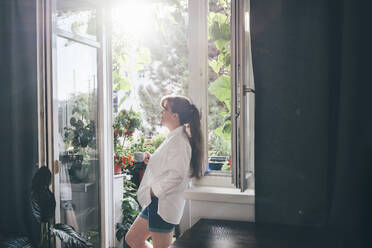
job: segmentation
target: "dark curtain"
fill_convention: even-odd
[[[355,247],[362,244],[362,237],[370,220],[371,179],[372,151],[371,117],[372,113],[371,80],[369,76],[371,64],[368,35],[371,29],[370,22],[370,7],[367,1],[353,1],[317,0],[307,1],[285,0],[251,0],[251,32],[254,76],[256,88],[255,174],[256,178],[256,221],[260,223],[273,223],[293,225],[333,228],[351,234]]]
[[[0,155],[1,159],[0,174],[0,236],[27,236],[36,242],[39,237],[39,227],[35,226],[31,217],[29,201],[32,177],[37,161],[37,86],[36,33],[36,1],[22,0],[0,0],[0,75],[1,84],[0,95]]]

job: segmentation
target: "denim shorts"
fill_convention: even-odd
[[[157,213],[158,209],[158,198],[156,197],[151,197],[151,203],[144,209],[140,212],[140,217],[144,218],[144,219],[148,220],[148,228],[150,232],[167,233],[169,233],[173,231],[175,227],[175,225],[167,222],[162,219]]]

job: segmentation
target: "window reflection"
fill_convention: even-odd
[[[83,2],[75,1],[70,1],[67,0],[63,1],[58,1],[57,3],[56,20],[57,28],[78,35],[94,40],[96,40],[97,31],[96,28],[97,26],[96,9],[88,4]]]
[[[56,113],[54,123],[56,132],[54,138],[55,158],[59,158],[60,163],[59,184],[60,203],[61,222],[73,226],[77,231],[82,232],[92,239],[97,241],[96,247],[99,247],[98,241],[99,237],[99,230],[98,226],[99,222],[99,183],[98,179],[99,167],[96,135],[97,127],[97,49],[73,41],[58,37],[57,40],[57,62],[56,81],[54,84],[54,104]]]

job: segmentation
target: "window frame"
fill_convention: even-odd
[[[250,1],[231,0],[231,96],[232,144],[232,173],[228,172],[212,172],[205,175],[199,180],[193,179],[193,185],[202,186],[234,187],[239,188],[242,192],[249,188],[254,188],[254,98],[255,91],[254,87],[250,45],[249,22],[247,23],[247,11],[249,19]],[[189,0],[189,61],[193,61],[190,65],[189,69],[190,73],[189,84],[189,96],[202,113],[201,125],[204,136],[204,144],[205,156],[203,166],[203,171],[206,171],[208,164],[208,129],[206,113],[208,113],[208,57],[199,55],[208,53],[208,32],[207,28],[208,8],[208,0]],[[206,87],[199,87],[203,85]]]
[[[56,40],[58,36],[96,49],[97,55],[97,141],[99,164],[99,182],[100,188],[98,193],[100,232],[100,241],[102,247],[114,246],[115,242],[115,223],[113,223],[113,185],[109,183],[113,181],[112,150],[111,103],[111,95],[110,72],[111,66],[109,58],[111,57],[109,35],[107,5],[96,1],[88,1],[80,0],[75,2],[77,5],[79,2],[89,4],[97,9],[97,29],[96,40],[91,39],[60,29],[56,27],[55,17],[57,0],[50,1],[37,1],[37,19],[38,23],[37,27],[38,81],[38,112],[39,116],[38,120],[39,138],[39,165],[47,164],[48,168],[52,171],[53,175],[58,173],[59,167],[58,161],[54,157],[53,146],[54,148],[53,99],[53,81],[55,81],[56,62]],[[55,193],[55,179],[54,175],[51,187]],[[56,216],[60,216],[59,208],[56,208]],[[59,195],[57,192],[54,197],[59,200]],[[57,246],[61,246],[59,240],[57,240]]]

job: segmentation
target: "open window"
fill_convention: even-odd
[[[169,94],[181,94],[189,96],[202,112],[202,126],[205,137],[205,177],[199,183],[213,185],[235,186],[243,190],[253,186],[253,139],[254,91],[250,50],[249,21],[249,1],[223,0],[183,0],[177,1],[159,0],[157,1],[114,1],[111,11],[112,21],[111,29],[112,59],[113,105],[114,119],[123,110],[132,110],[141,117],[142,124],[141,129],[133,133],[134,142],[151,152],[151,147],[143,147],[144,144],[150,146],[157,143],[166,134],[166,130],[159,125],[160,109],[159,102],[162,96]]]
[[[56,221],[75,225],[79,231],[87,232],[97,238],[97,243],[105,244],[112,234],[106,229],[114,223],[108,223],[112,190],[108,185],[113,179],[113,167],[112,124],[120,110],[131,110],[140,113],[143,126],[138,134],[133,134],[139,146],[152,145],[151,149],[156,149],[165,135],[166,130],[159,125],[160,110],[159,99],[166,94],[181,94],[190,97],[199,108],[202,115],[202,124],[205,150],[204,177],[199,183],[206,185],[236,187],[242,190],[253,187],[254,91],[250,47],[249,22],[249,0],[170,0],[112,1],[106,4],[95,0],[54,0],[45,2],[39,10],[44,18],[39,39],[44,46],[39,51],[41,96],[39,100],[44,107],[40,113],[45,119],[40,128],[48,131],[46,137],[42,137],[41,148],[48,156],[43,156],[54,173],[54,189],[58,204]]]
[[[243,1],[230,0],[222,1],[213,0],[195,1],[190,0],[190,65],[190,96],[199,106],[203,115],[204,132],[207,140],[205,146],[208,153],[205,169],[205,178],[195,183],[201,185],[235,187],[239,188],[243,191],[248,188],[254,188],[254,155],[253,151],[254,137],[254,85],[251,59],[249,25],[249,0]]]

